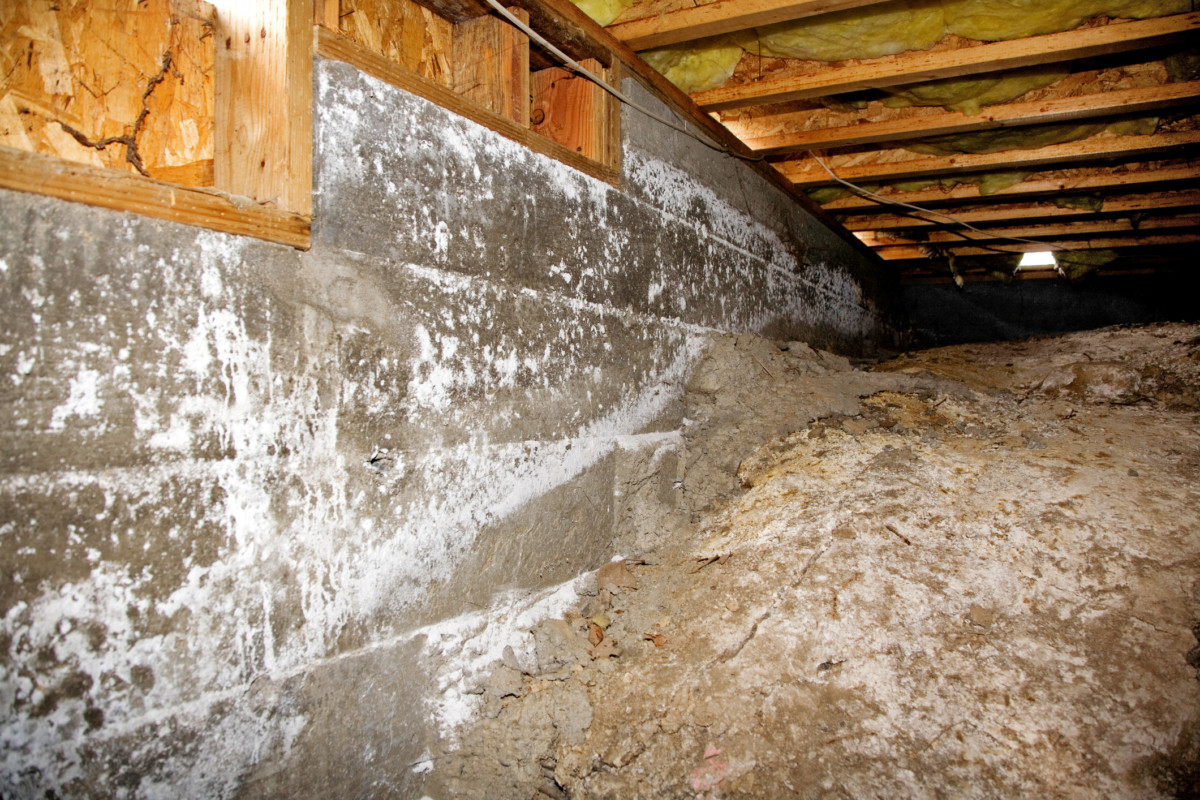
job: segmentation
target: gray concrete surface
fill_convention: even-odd
[[[895,317],[867,263],[744,168],[627,117],[623,189],[595,181],[339,63],[317,63],[314,243],[308,252],[26,194],[0,192],[0,661],[0,793],[6,797],[394,797],[417,791],[425,751],[443,721],[431,710],[456,680],[439,671],[450,623],[515,592],[555,585],[608,561],[633,486],[677,465],[683,382],[714,334],[752,330],[854,350],[891,340]],[[670,499],[672,481],[658,477],[659,494]]]

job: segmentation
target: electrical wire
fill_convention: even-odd
[[[705,137],[698,134],[694,129],[662,116],[633,100],[589,71],[510,12],[496,0],[484,1],[507,21],[557,58],[571,71],[594,83],[622,103],[656,121],[699,142],[710,149],[721,152],[744,161],[757,162],[766,161],[763,156],[747,156],[737,152],[723,143]]]
[[[748,162],[766,162],[765,156],[754,157],[741,154],[721,142],[699,135],[693,128],[676,122],[660,115],[633,100],[589,71],[514,15],[497,0],[484,0],[487,4],[508,22],[561,61],[569,70],[594,83],[622,103],[656,121],[699,142],[710,149]],[[815,153],[809,154],[833,180],[860,195],[886,205],[896,206],[943,219],[967,229],[990,237],[987,232],[951,215],[885,197],[841,178]],[[996,240],[1033,244],[1054,252],[1070,251],[1071,248],[1019,237],[991,237]],[[1005,254],[1013,253],[980,244],[982,248]],[[960,233],[953,231],[968,241],[978,241]]]
[[[911,210],[950,221],[952,223],[994,239],[1023,243],[1033,244],[1053,252],[1070,251],[1070,248],[1045,242],[1019,237],[994,237],[985,230],[976,227],[952,215],[885,197],[841,178],[815,153],[809,154],[823,170],[836,182],[859,194],[877,202]],[[960,234],[966,241],[975,241],[970,237]],[[1008,253],[1012,251],[997,251]]]

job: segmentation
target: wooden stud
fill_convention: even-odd
[[[952,111],[936,111],[917,116],[878,122],[864,122],[851,126],[798,131],[793,133],[771,134],[765,132],[788,124],[790,117],[799,121],[808,115],[803,112],[754,119],[744,123],[727,123],[728,128],[758,154],[769,155],[823,148],[832,148],[898,141],[927,137],[1069,121],[1116,115],[1161,111],[1193,103],[1200,97],[1200,81],[1152,86],[1078,96],[992,106],[975,115]]]
[[[488,15],[459,22],[454,29],[453,88],[458,95],[488,110],[528,128],[530,108],[529,38],[502,18]],[[513,9],[513,14],[526,23],[530,16],[523,9]]]
[[[435,14],[455,24],[492,13],[490,7],[480,0],[414,0],[420,5],[431,11]]]
[[[977,256],[996,255],[995,248],[1013,253],[1036,252],[1044,250],[1071,250],[1078,251],[1189,244],[1200,243],[1200,234],[1163,234],[1126,237],[1099,238],[1082,241],[1051,241],[1035,243],[1007,243],[984,248],[970,245],[939,247],[939,251],[961,256]],[[902,246],[893,248],[881,248],[876,252],[886,260],[927,259],[931,252],[923,247]]]
[[[856,234],[859,239],[873,248],[892,246],[931,244],[955,244],[1001,240],[1012,238],[1039,238],[1083,235],[1097,233],[1131,233],[1185,227],[1200,229],[1200,215],[1191,215],[1152,217],[1139,220],[1136,224],[1128,218],[1108,219],[1093,219],[1042,225],[1028,225],[964,230],[959,233],[951,231],[932,231],[919,238],[886,232],[867,231]]]
[[[1101,210],[1097,212],[1084,208],[1061,207],[1048,203],[1000,204],[954,210],[951,215],[959,221],[973,224],[1028,219],[1075,217],[1089,217],[1096,213],[1111,214],[1200,207],[1200,190],[1176,191],[1128,195],[1104,198]],[[881,230],[943,226],[955,224],[943,217],[931,216],[927,219],[915,216],[878,215],[874,216],[856,216],[846,221],[844,227],[850,231],[877,231]]]
[[[215,182],[219,189],[306,214],[311,212],[312,74],[312,42],[313,0],[241,0],[218,13],[216,77]]]
[[[693,100],[708,111],[818,97],[871,88],[878,88],[1110,54],[1184,41],[1195,37],[1200,29],[1200,11],[1172,16],[1107,25],[1002,42],[972,45],[946,51],[913,51],[826,68],[807,74],[767,78],[736,86],[718,88],[693,94]]]
[[[533,73],[531,77],[532,101],[531,126],[534,131],[593,160],[605,162],[610,152],[609,133],[609,115],[618,111],[613,105],[612,96],[597,85],[565,69],[551,68]],[[607,80],[606,72],[596,60],[584,60],[581,65],[603,80]]]
[[[340,8],[340,4],[339,0],[313,0],[314,8],[314,24],[335,31],[339,29]]]
[[[880,191],[882,195],[894,201],[929,206],[936,206],[968,200],[1005,199],[1046,195],[1059,195],[1073,191],[1117,189],[1149,184],[1163,184],[1175,182],[1200,180],[1200,165],[1192,163],[1178,164],[1166,164],[1149,166],[1139,165],[1129,171],[1117,172],[1110,168],[1085,168],[1064,170],[1032,176],[1026,180],[986,196],[980,195],[979,184],[961,184],[948,189],[939,187],[913,192]],[[851,214],[869,214],[886,212],[895,208],[865,197],[851,196],[831,201],[822,205],[823,209]]]
[[[886,0],[720,0],[700,5],[650,0],[637,3],[606,29],[635,51],[704,38],[740,30],[877,4]]]
[[[879,158],[868,164],[845,165],[845,156],[822,159],[841,179],[853,182],[889,181],[1001,169],[1012,171],[1054,164],[1123,157],[1127,159],[1146,158],[1173,150],[1200,144],[1200,130],[1146,135],[1112,136],[1095,136],[1079,141],[1028,150],[1013,150],[984,154],[963,154],[929,157],[908,157],[908,151],[880,151],[876,154]],[[783,162],[776,164],[783,175],[799,186],[817,186],[835,183],[828,173],[810,158]]]
[[[31,153],[0,146],[0,187],[20,191],[27,191],[114,210],[134,212],[152,217],[234,234],[252,236],[307,250],[310,242],[310,220],[309,216],[255,203],[211,189],[182,187],[135,174],[70,162],[59,158]]]

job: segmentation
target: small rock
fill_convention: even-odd
[[[1066,395],[1076,399],[1124,405],[1136,402],[1144,398],[1141,373],[1133,367],[1124,363],[1095,361],[1097,362],[1078,362],[1056,368],[1045,377],[1034,390],[1036,394],[1049,397]]]
[[[1038,432],[1027,431],[1022,433],[1022,437],[1024,440],[1026,449],[1033,450],[1043,450],[1047,448],[1047,442]]]
[[[969,610],[967,616],[972,624],[982,627],[989,627],[995,620],[995,616],[994,612],[981,606],[973,604]]]
[[[842,426],[844,430],[854,436],[860,436],[874,428],[879,426],[875,420],[854,418],[842,420]]]
[[[624,561],[615,561],[605,565],[598,570],[596,575],[597,583],[601,588],[606,588],[611,591],[615,588],[628,588],[635,589],[639,586],[637,579],[629,570]]]

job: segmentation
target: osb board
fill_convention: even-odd
[[[0,145],[102,167],[114,168],[193,186],[212,186],[214,43],[211,6],[192,0],[5,0],[0,3]]]
[[[453,77],[451,62],[453,51],[453,24],[411,0],[340,0],[339,26],[342,33],[361,45],[382,56],[444,86],[452,85]]]

